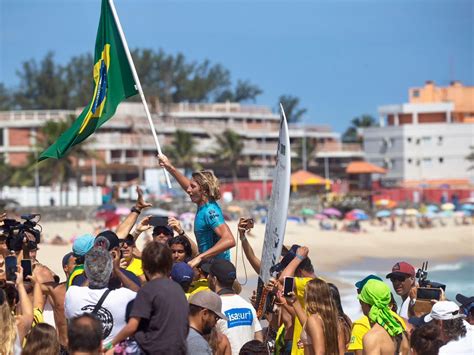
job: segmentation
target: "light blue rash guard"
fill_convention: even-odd
[[[194,224],[194,233],[197,240],[199,252],[202,253],[213,247],[220,239],[214,231],[217,227],[225,223],[222,211],[218,204],[215,201],[211,201],[199,207],[196,213]],[[227,250],[213,257],[219,259],[224,259],[230,261],[230,251]]]

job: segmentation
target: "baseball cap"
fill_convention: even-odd
[[[456,300],[460,303],[462,307],[469,308],[469,309],[473,307],[474,305],[474,296],[472,296],[468,297],[461,294],[457,294],[456,296]]]
[[[189,299],[189,304],[201,307],[209,310],[213,312],[217,315],[222,319],[227,321],[227,317],[222,313],[222,301],[219,295],[211,291],[207,290],[203,290],[192,295]]]
[[[415,275],[415,268],[410,264],[406,262],[402,261],[401,262],[397,262],[392,268],[392,272],[386,275],[386,278],[390,278],[395,275],[408,275],[414,277]]]
[[[89,286],[95,286],[102,287],[108,284],[112,271],[112,257],[109,252],[103,248],[99,247],[93,247],[85,256],[84,271],[89,281]]]
[[[375,275],[371,274],[369,275],[363,279],[355,283],[355,287],[359,290],[363,290],[362,289],[368,281],[374,279],[374,280],[383,281],[380,277],[379,277]]]
[[[170,236],[174,236],[172,235],[174,234],[172,228],[166,225],[167,226],[160,225],[162,226],[156,226],[154,227],[152,235],[155,236],[159,234],[161,233],[159,232],[164,232],[162,233]]]
[[[109,251],[115,248],[120,246],[120,241],[118,237],[114,232],[110,230],[107,230],[102,232],[97,235],[97,238],[102,237],[106,239],[109,243],[108,248]]]
[[[80,236],[74,240],[73,246],[72,248],[74,255],[78,256],[82,256],[84,255],[93,247],[95,238],[90,234],[87,234]]]
[[[188,283],[192,282],[194,275],[193,269],[186,263],[184,262],[176,262],[178,263],[174,263],[171,272],[171,278],[176,282],[180,284],[185,282]]]
[[[216,277],[219,282],[224,283],[229,283],[233,282],[236,278],[236,269],[234,265],[229,261],[222,259],[213,259],[212,263],[204,264],[201,267],[203,271],[208,273]]]
[[[430,313],[425,316],[424,319],[425,322],[429,322],[434,319],[439,320],[450,320],[460,318],[465,318],[465,315],[461,313],[459,307],[455,302],[449,301],[439,301],[434,304]]]

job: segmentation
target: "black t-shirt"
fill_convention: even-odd
[[[141,319],[138,330],[135,335],[135,338],[144,352],[148,354],[186,354],[186,340],[188,332],[188,303],[181,287],[175,282],[169,279],[156,279],[148,282],[138,291],[130,317],[137,317]]]

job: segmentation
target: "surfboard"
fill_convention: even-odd
[[[278,145],[276,155],[276,164],[273,173],[272,191],[268,210],[268,214],[261,260],[260,278],[263,283],[267,283],[271,276],[271,269],[279,260],[281,254],[284,238],[287,220],[288,208],[290,189],[291,165],[291,153],[288,126],[284,109],[280,102],[281,115]]]

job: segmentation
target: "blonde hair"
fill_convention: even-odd
[[[329,285],[321,279],[316,278],[311,280],[306,284],[305,291],[305,297],[306,309],[309,314],[312,315],[318,314],[322,319],[323,325],[325,348],[325,353],[330,354],[335,354],[339,353],[338,344],[338,311],[331,296]]]
[[[219,181],[212,171],[206,170],[197,171],[192,174],[192,177],[200,187],[203,193],[211,200],[218,201],[221,197],[220,190]]]
[[[9,305],[7,301],[5,292],[0,288],[1,296],[0,294],[0,299],[3,299],[3,301],[0,305],[0,354],[8,355],[13,354],[13,346],[17,335],[15,323],[15,318]]]

